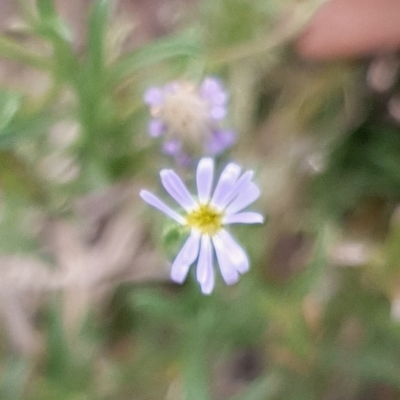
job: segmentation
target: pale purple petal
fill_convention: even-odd
[[[171,278],[174,282],[178,283],[182,283],[185,279],[189,270],[191,264],[194,262],[198,255],[199,250],[200,238],[200,231],[192,230],[191,234],[187,240],[179,253],[175,259],[172,265],[171,270]]]
[[[233,214],[225,216],[222,222],[224,224],[229,224],[242,223],[246,224],[263,223],[264,219],[262,215],[258,213],[252,212],[245,212],[243,213]]]
[[[181,167],[185,167],[187,168],[192,166],[192,162],[193,162],[192,158],[187,154],[184,152],[182,151],[174,155],[174,159],[176,164]]]
[[[170,156],[175,156],[181,153],[181,148],[182,146],[180,141],[176,139],[172,139],[165,142],[164,141],[163,148],[163,153]]]
[[[209,235],[202,235],[201,240],[200,248],[199,257],[197,265],[196,278],[198,282],[202,285],[209,279],[209,276],[212,271],[212,251],[211,240]]]
[[[176,221],[177,222],[182,225],[186,225],[186,220],[180,215],[174,211],[157,197],[151,193],[146,190],[142,190],[140,193],[140,197],[146,202],[157,209]]]
[[[236,283],[239,279],[239,275],[235,267],[231,261],[227,253],[224,245],[221,239],[218,235],[214,235],[212,239],[214,246],[221,274],[224,280],[227,285],[232,285]]]
[[[174,158],[176,164],[183,167],[188,167],[192,165],[192,160],[190,156],[182,150],[182,144],[180,140],[176,139],[172,139],[164,142],[163,147],[163,153]]]
[[[202,284],[200,284],[202,292],[205,295],[209,295],[213,291],[215,282],[214,269],[213,271],[212,263],[210,266],[209,273],[207,274],[207,278],[205,282]]]
[[[144,96],[143,98],[145,103],[150,106],[157,106],[161,105],[164,100],[163,90],[157,87],[151,87],[145,91]]]
[[[163,122],[161,120],[157,119],[151,119],[148,124],[148,131],[150,136],[156,138],[154,137],[159,137],[163,135],[165,132],[165,126]]]
[[[207,235],[203,235],[201,239],[201,243],[199,257],[197,267],[197,279],[200,284],[201,288],[203,294],[207,295],[211,293],[214,287],[215,280],[213,266],[213,255],[211,241],[210,237]]]
[[[174,199],[182,207],[187,211],[190,211],[197,207],[197,203],[196,203],[183,182],[179,176],[172,170],[162,170],[160,173],[161,180],[163,185],[166,190]]]
[[[235,132],[231,130],[217,130],[212,132],[212,133],[207,140],[205,144],[205,150],[209,153],[215,155],[219,154],[229,148],[235,143],[237,138]]]
[[[210,109],[210,115],[213,120],[218,121],[224,119],[227,114],[227,110],[225,107],[219,106],[215,106]]]
[[[179,89],[181,85],[177,82],[171,82],[166,85],[165,85],[163,89],[165,93],[169,94],[173,94],[174,93]]]
[[[253,182],[249,183],[230,205],[225,209],[226,215],[231,215],[236,213],[240,211],[255,201],[260,195],[260,191],[256,185]]]
[[[229,163],[222,172],[218,182],[211,200],[211,204],[217,208],[221,208],[221,202],[228,193],[230,193],[235,184],[240,173],[241,169],[238,165],[233,163]]]
[[[171,270],[170,276],[172,281],[179,284],[182,284],[186,278],[190,268],[190,264],[185,263],[183,262],[181,257],[179,257],[180,253],[175,259],[172,265]]]
[[[249,261],[247,256],[245,252],[242,248],[233,238],[226,230],[221,230],[218,235],[222,242],[225,248],[226,253],[238,272],[242,274],[248,271],[249,267]]]
[[[222,84],[218,79],[214,78],[206,78],[202,83],[200,87],[200,95],[205,99],[216,105],[222,105],[226,103],[227,99],[227,95],[223,88]]]
[[[206,203],[209,201],[213,182],[214,168],[214,163],[213,159],[209,158],[202,158],[198,164],[196,174],[196,181],[198,193],[199,203]]]
[[[249,185],[254,174],[254,172],[252,171],[246,171],[236,182],[233,187],[231,191],[226,194],[223,199],[221,199],[220,205],[223,209],[224,208]]]

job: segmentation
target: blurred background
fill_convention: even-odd
[[[0,400],[27,400],[225,400],[391,400],[400,398],[400,26],[400,3],[396,0],[167,0],[0,0]],[[148,111],[142,100],[145,89],[179,79],[201,81],[207,74],[222,79],[230,95],[229,123],[238,133],[238,142],[228,156],[247,169],[254,168],[262,194],[255,206],[268,220],[262,227],[237,227],[235,234],[250,254],[252,270],[231,288],[219,282],[212,296],[203,297],[193,279],[180,286],[170,283],[171,237],[162,233],[165,219],[145,205],[137,195],[142,187],[159,189],[158,170],[173,166],[171,159],[161,154],[159,143],[147,136]]]

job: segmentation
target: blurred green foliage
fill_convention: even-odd
[[[393,213],[400,199],[400,128],[374,93],[365,96],[364,66],[313,66],[297,59],[286,40],[291,36],[278,24],[281,12],[294,7],[296,2],[245,0],[201,0],[187,16],[187,23],[164,36],[115,57],[108,55],[115,4],[112,0],[93,0],[88,20],[85,50],[80,52],[74,47],[74,34],[59,14],[52,0],[36,0],[33,10],[20,0],[26,35],[36,44],[32,47],[4,34],[0,38],[0,57],[46,76],[48,83],[43,94],[34,96],[22,89],[0,88],[0,247],[3,254],[35,253],[45,258],[37,238],[24,228],[29,211],[39,212],[50,218],[74,218],[74,199],[125,180],[156,185],[158,169],[171,163],[145,135],[146,111],[141,99],[145,87],[185,76],[216,74],[224,76],[232,95],[233,121],[240,129],[241,140],[235,156],[256,166],[265,195],[259,207],[270,213],[271,224],[254,230],[238,229],[238,235],[251,256],[253,270],[235,286],[227,289],[219,280],[214,295],[202,297],[192,278],[181,287],[161,282],[126,283],[114,288],[106,305],[92,306],[77,330],[64,325],[64,293],[50,293],[46,306],[41,308],[36,322],[46,344],[39,355],[27,356],[10,344],[5,329],[0,332],[0,398],[5,400],[164,399],[208,400],[214,398],[241,400],[395,399],[400,397],[399,317],[390,311],[399,295],[400,224]],[[56,124],[67,120],[79,124],[79,136],[59,153],[72,157],[79,167],[77,178],[65,182],[46,179],[40,171],[40,161],[51,152],[46,138]],[[305,231],[312,239],[311,249],[284,278],[273,279],[274,243],[284,229]],[[348,235],[368,240],[374,254],[355,268],[346,264],[336,268],[330,257],[336,237]],[[322,149],[324,167],[311,176],[303,174],[292,153],[280,150],[288,143],[312,143],[311,149]],[[288,168],[287,184],[272,208],[268,195],[273,191],[262,177]],[[182,240],[183,232],[168,226],[163,232],[166,257],[171,259]],[[161,221],[150,216],[149,236],[156,243],[160,241]],[[372,217],[362,213],[364,203],[377,198],[380,202]],[[348,229],[352,219],[360,218],[371,229]],[[281,269],[289,270],[291,248],[285,248]],[[367,235],[377,224],[381,227],[378,234]],[[235,356],[244,353],[247,358],[238,361]],[[282,183],[279,174],[272,184]],[[305,12],[303,24],[311,16]]]

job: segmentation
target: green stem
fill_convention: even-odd
[[[210,386],[209,381],[209,364],[207,346],[207,338],[195,333],[187,343],[186,342],[182,374],[183,378],[183,388],[184,392],[183,397],[184,400],[211,400],[211,395],[209,389]]]

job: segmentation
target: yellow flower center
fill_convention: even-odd
[[[190,227],[198,229],[202,234],[207,234],[211,236],[217,233],[222,227],[222,222],[223,214],[219,211],[208,204],[202,204],[196,209],[188,214],[186,218],[187,223]]]

